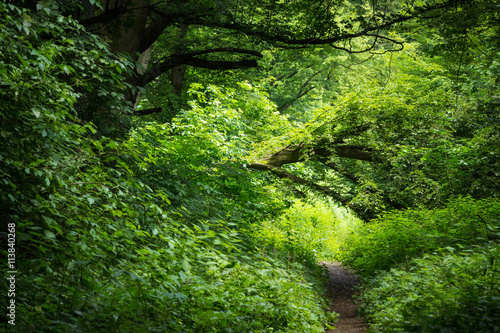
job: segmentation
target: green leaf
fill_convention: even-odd
[[[46,216],[42,215],[43,220],[48,224],[50,225],[51,224],[55,223],[55,220]]]
[[[184,271],[186,274],[190,274],[190,270],[191,266],[186,258],[183,258],[181,262],[182,267],[184,270]]]

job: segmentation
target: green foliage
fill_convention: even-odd
[[[427,205],[438,207],[457,195],[471,195],[477,198],[496,196],[498,192],[498,184],[496,168],[498,159],[498,81],[493,79],[498,71],[498,63],[487,58],[480,64],[471,65],[463,68],[465,82],[457,85],[456,79],[438,56],[431,57],[421,51],[422,44],[418,42],[406,43],[405,51],[370,60],[356,59],[363,63],[343,73],[337,73],[339,94],[330,100],[331,105],[308,111],[309,121],[294,132],[275,139],[285,146],[290,142],[307,142],[313,148],[329,142],[332,146],[345,144],[358,145],[373,152],[374,162],[368,163],[333,157],[329,158],[341,170],[347,170],[357,177],[357,186],[349,188],[344,196],[351,199],[351,207],[365,217],[372,218],[388,209]],[[336,188],[340,182],[347,183],[351,180],[330,178],[316,169],[314,182],[324,182],[328,187]],[[356,58],[332,54],[330,62],[355,62]],[[275,142],[269,142],[269,146],[276,147]]]
[[[190,108],[181,112],[170,124],[145,123],[131,132],[131,139],[128,145],[143,156],[143,161],[136,166],[142,175],[142,179],[152,186],[165,186],[176,208],[188,208],[181,214],[190,216],[194,219],[205,218],[214,212],[223,217],[230,215],[233,220],[259,220],[272,212],[278,212],[288,205],[288,199],[273,187],[266,184],[266,176],[250,171],[243,167],[245,158],[253,145],[276,132],[283,130],[286,124],[282,116],[274,112],[274,105],[268,101],[264,93],[246,83],[240,83],[241,89],[238,95],[233,89],[210,86],[206,88],[194,86],[190,92],[193,97]],[[247,187],[241,184],[252,184]]]
[[[93,138],[94,126],[77,118],[94,108],[87,104],[80,89],[101,96],[99,112],[123,106],[123,77],[114,72],[126,71],[129,64],[115,58],[104,43],[50,7],[39,6],[36,13],[2,4],[0,9],[7,19],[2,27],[1,50],[1,106],[1,185],[2,218],[16,228],[16,305],[16,330],[44,332],[101,332],[108,331],[139,332],[273,332],[298,331],[321,332],[335,317],[326,314],[321,292],[321,279],[304,272],[304,265],[288,263],[282,256],[270,257],[260,254],[248,231],[256,219],[277,215],[288,204],[278,189],[264,186],[264,178],[241,167],[241,160],[253,143],[280,129],[280,117],[262,93],[245,83],[241,84],[244,94],[237,98],[236,93],[213,87],[192,92],[197,101],[169,126],[151,123],[138,125],[128,139]],[[43,38],[47,33],[55,35],[50,39]]]
[[[255,38],[266,38],[282,29],[301,35],[321,36],[329,29],[334,35],[394,18],[393,14],[405,12],[407,4],[400,2],[387,2],[374,7],[367,3],[329,3],[307,6],[303,0],[265,5],[259,1],[253,1],[254,6],[246,16],[241,12],[250,5],[224,1],[225,7],[216,19],[223,19],[231,12],[233,23],[239,22],[247,34],[235,34],[233,30],[190,26],[182,38],[177,27],[169,27],[153,49],[153,61],[160,61],[180,50],[187,52],[230,45],[245,49],[260,50],[263,55],[258,69],[238,70],[224,73],[186,66],[183,87],[212,84],[239,92],[240,82],[247,81],[266,90],[269,100],[276,104],[278,111],[289,116],[285,131],[275,133],[256,147],[249,160],[277,151],[289,145],[301,143],[311,146],[327,143],[334,145],[358,145],[373,153],[375,164],[337,158],[333,155],[330,159],[341,171],[329,172],[308,163],[308,156],[303,157],[306,171],[301,177],[332,188],[350,201],[350,206],[367,219],[377,216],[385,210],[429,205],[437,208],[456,195],[471,195],[479,199],[497,194],[498,128],[498,79],[497,45],[493,40],[498,30],[494,23],[498,16],[497,7],[488,1],[475,1],[479,8],[456,3],[441,17],[431,20],[430,26],[408,23],[398,27],[400,32],[385,32],[383,38],[365,37],[334,45],[284,49],[257,42]],[[188,103],[188,90],[184,88],[181,97],[174,96],[168,79],[160,78],[147,87],[141,107],[163,106],[167,111],[156,119],[169,122]],[[221,52],[206,57],[213,60],[239,60],[243,55]],[[421,10],[435,2],[416,2],[410,10]],[[404,51],[388,52],[405,39]],[[253,29],[263,23],[263,17],[267,19],[259,34]],[[284,12],[295,13],[302,18],[283,16]],[[340,172],[347,171],[356,177],[346,177]],[[466,15],[466,21],[457,20],[457,15]],[[363,52],[346,53],[345,50],[367,50]],[[484,30],[486,39],[482,40],[480,35]],[[324,31],[319,28],[318,23],[324,24]],[[334,17],[338,20],[325,23]]]
[[[37,196],[47,197],[51,191],[51,184],[68,185],[58,170],[67,165],[76,166],[81,162],[72,158],[76,151],[81,151],[81,158],[86,159],[85,153],[90,147],[82,138],[94,131],[92,124],[81,125],[76,110],[79,106],[80,90],[97,90],[103,97],[99,100],[107,110],[124,106],[119,98],[123,90],[122,77],[115,72],[127,71],[129,64],[117,59],[107,48],[106,44],[94,35],[88,33],[72,20],[63,18],[55,9],[40,3],[37,7],[37,13],[2,3],[0,9],[3,17],[0,42],[1,65],[0,70],[1,98],[0,121],[0,134],[3,149],[0,156],[1,170],[1,193],[2,211],[21,216],[36,209],[32,200]]]
[[[405,269],[392,269],[378,274],[367,281],[361,300],[363,304],[362,311],[373,324],[371,328],[373,332],[497,332],[500,328],[498,324],[500,317],[500,272],[498,268],[500,248],[497,246],[487,247],[477,253],[436,254],[413,260]]]
[[[415,209],[388,213],[358,229],[347,237],[341,250],[341,259],[366,278],[361,295],[362,312],[367,318],[373,332],[494,332],[498,330],[500,290],[498,265],[500,232],[500,201],[496,198],[476,200],[466,197],[449,201],[445,207],[440,209]]]
[[[386,214],[370,223],[346,240],[343,256],[343,260],[365,276],[371,275],[378,270],[385,270],[407,262],[411,259],[436,250],[446,248],[454,249],[465,248],[496,242],[500,239],[500,200],[494,198],[479,200],[474,200],[470,198],[460,198],[449,202],[445,208],[430,210],[423,209],[415,210],[398,211]]]
[[[192,287],[191,296],[181,311],[192,313],[187,317],[191,322],[190,326],[198,328],[192,332],[200,331],[207,332],[284,332],[288,331],[323,332],[325,323],[334,321],[335,316],[330,313],[327,317],[324,312],[324,305],[318,299],[318,294],[314,292],[315,287],[311,283],[307,283],[297,272],[304,269],[301,265],[283,264],[274,259],[253,255],[251,264],[247,263],[242,265],[222,261],[216,262],[212,261],[206,262],[208,273],[212,279],[212,283]]]
[[[356,232],[361,226],[361,221],[355,217],[344,208],[340,207],[330,200],[315,199],[308,203],[297,199],[284,213],[277,218],[255,225],[257,237],[261,237],[265,246],[263,250],[268,251],[282,251],[290,255],[290,260],[303,263],[313,269],[317,261],[332,261],[336,259],[344,239],[350,234]]]
[[[210,75],[204,70],[187,69],[189,88],[179,97],[159,78],[138,105],[144,107],[162,105],[168,112],[153,122],[125,120],[130,105],[124,101],[133,88],[125,84],[135,66],[125,57],[113,54],[105,42],[60,12],[84,9],[77,1],[66,1],[61,8],[44,1],[33,5],[31,10],[0,2],[0,140],[0,218],[16,225],[16,288],[17,330],[44,332],[322,332],[336,317],[326,314],[322,297],[325,274],[315,261],[342,259],[366,276],[373,275],[362,297],[365,312],[377,331],[494,331],[499,310],[498,269],[499,212],[498,187],[499,124],[498,117],[498,28],[487,28],[498,19],[495,12],[485,19],[478,10],[467,9],[467,23],[476,33],[486,27],[487,48],[468,55],[463,50],[481,41],[477,35],[455,39],[460,21],[434,39],[443,23],[417,38],[399,55],[388,54],[373,61],[354,55],[344,56],[325,48],[264,52],[263,69],[231,76]],[[173,44],[154,49],[154,60],[160,60],[183,48],[187,51],[230,45],[254,49],[257,37],[311,37],[356,31],[374,22],[392,19],[369,6],[328,1],[315,4],[303,0],[282,2],[189,2],[180,11],[196,12],[210,8],[220,22],[231,22],[249,34],[243,38],[228,29],[191,27],[186,34],[186,45]],[[365,225],[327,200],[295,201],[287,192],[291,185],[245,167],[245,162],[296,143],[358,145],[376,153],[375,163],[344,161],[333,155],[329,162],[339,168],[332,170],[308,159],[287,168],[308,180],[332,187],[352,199],[351,206],[372,216],[392,207],[429,207],[388,213]],[[209,60],[241,59],[242,55],[211,54]],[[372,37],[348,44],[361,49],[371,46]],[[383,52],[389,39],[381,38],[371,51]],[[162,36],[168,42],[180,35],[173,27]],[[398,11],[403,3],[386,4],[389,11]],[[458,49],[442,40],[453,35]],[[460,50],[458,68],[447,61],[456,58]],[[168,9],[169,2],[159,3],[157,9]],[[349,64],[358,62],[355,76]]]

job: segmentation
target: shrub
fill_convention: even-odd
[[[412,260],[406,269],[393,269],[381,272],[367,282],[364,287],[364,292],[361,297],[362,311],[367,317],[374,332],[498,332],[500,319],[500,273],[498,266],[500,246],[486,247],[478,253],[443,254],[427,255],[420,259]]]
[[[345,243],[342,259],[349,265],[356,269],[363,275],[368,276],[379,270],[386,270],[409,261],[409,260],[441,248],[452,247],[467,247],[483,244],[500,239],[500,199],[492,198],[477,200],[467,197],[452,200],[442,209],[429,210],[423,209],[391,212],[366,225],[356,234],[349,237]]]
[[[276,219],[266,221],[255,226],[257,230],[257,236],[263,239],[264,244],[271,249],[284,251],[295,261],[307,263],[312,267],[320,260],[329,261],[334,260],[338,255],[344,239],[355,232],[361,225],[361,221],[347,211],[330,200],[324,199],[314,199],[307,203],[297,200]]]

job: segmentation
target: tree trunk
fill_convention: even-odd
[[[131,0],[126,2],[119,0],[106,0],[103,6],[104,10],[101,14],[107,13],[112,13],[123,9],[123,13],[102,23],[97,24],[95,30],[99,35],[107,37],[110,41],[110,45],[113,52],[118,53],[128,53],[134,60],[138,60],[139,56],[144,51],[141,50],[142,38],[146,30],[150,8],[150,0]],[[132,10],[129,8],[135,8]]]
[[[185,71],[186,69],[186,65],[175,66],[175,67],[171,69],[171,83],[174,93],[179,97],[181,96]],[[179,35],[178,33],[179,43],[174,54],[177,55],[182,54],[186,52],[186,46],[184,42],[184,39],[187,33],[188,29],[188,25],[184,24],[179,24]]]

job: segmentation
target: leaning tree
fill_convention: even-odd
[[[107,40],[112,51],[118,55],[125,55],[135,64],[134,69],[123,78],[128,87],[125,97],[132,107],[132,112],[110,116],[109,111],[99,103],[95,91],[82,91],[78,109],[80,118],[97,123],[104,132],[113,125],[113,119],[162,112],[162,107],[156,106],[138,110],[136,106],[141,90],[165,75],[176,94],[181,94],[186,66],[215,70],[230,70],[257,67],[265,49],[279,48],[293,51],[320,45],[351,53],[381,53],[401,50],[404,46],[404,39],[395,36],[394,31],[416,22],[429,25],[444,36],[460,35],[464,41],[473,28],[491,27],[499,20],[496,1],[439,0],[417,1],[355,1],[333,0],[320,1],[302,0],[273,1],[267,0],[252,0],[248,1],[232,0],[215,1],[165,0],[87,0],[83,1],[59,0],[51,3],[57,3],[64,14],[75,19],[89,31]],[[371,162],[378,160],[377,152],[370,146],[348,144],[346,137],[360,134],[370,129],[369,124],[356,124],[346,136],[329,139],[321,138],[308,143],[298,142],[267,154],[250,164],[252,168],[270,171],[280,177],[311,186],[334,197],[341,202],[349,202],[330,188],[309,182],[281,167],[307,159],[316,161],[340,173],[355,183],[358,179],[354,174],[341,168],[331,160],[335,157]],[[198,40],[195,44],[189,44],[185,36],[194,29],[208,31],[211,36],[210,43]],[[165,51],[162,56],[151,61],[151,47],[163,43]],[[23,5],[37,11],[39,1],[27,0]],[[298,99],[308,89],[304,88],[297,93]],[[286,102],[281,108],[288,108]]]

